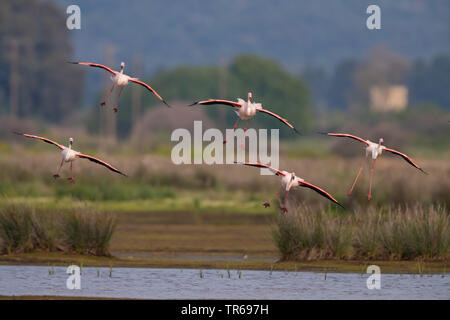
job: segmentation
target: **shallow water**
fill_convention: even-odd
[[[109,268],[83,267],[81,277],[81,290],[71,290],[66,287],[66,281],[69,276],[66,272],[67,267],[53,267],[53,274],[49,274],[49,267],[41,266],[0,266],[0,295],[40,295],[106,297],[161,299],[450,299],[450,279],[448,273],[444,277],[438,274],[422,276],[407,274],[381,274],[381,289],[368,289],[366,283],[369,274],[342,273],[328,273],[325,280],[324,273],[306,272],[255,271],[245,270],[241,271],[241,279],[237,270],[230,270],[230,279],[226,270],[202,270],[202,278],[198,269],[188,269],[113,268],[111,278]]]

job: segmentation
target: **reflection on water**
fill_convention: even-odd
[[[54,273],[49,274],[49,268],[40,266],[0,266],[0,295],[41,295],[134,298],[163,299],[450,299],[450,282],[448,274],[444,277],[440,275],[408,275],[381,274],[381,290],[369,290],[366,286],[367,274],[343,273],[328,273],[325,280],[324,273],[306,272],[253,271],[247,270],[241,271],[241,279],[237,270],[230,270],[230,279],[227,270],[203,270],[200,278],[200,270],[186,269],[113,268],[111,278],[109,268],[99,268],[83,267],[81,278],[81,290],[70,290],[66,288],[66,267],[54,267]]]

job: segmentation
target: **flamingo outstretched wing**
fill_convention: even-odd
[[[30,138],[38,139],[50,144],[52,144],[56,146],[62,150],[65,148],[64,146],[54,141],[47,138],[42,137],[34,135],[17,132],[12,132],[15,134],[24,136]]]
[[[157,98],[163,102],[167,107],[171,107],[151,86],[144,82],[139,80],[140,79],[133,78],[128,79],[133,82],[143,86],[154,94],[155,94]]]
[[[327,192],[319,187],[312,184],[303,180],[298,179],[300,180],[298,180],[300,188],[301,187],[304,187],[309,188],[315,191],[324,197],[335,203],[345,209],[340,203]]]
[[[123,173],[116,168],[104,161],[100,159],[96,158],[92,156],[79,153],[80,154],[77,154],[78,157],[87,159],[91,161],[101,165],[104,166],[112,171],[113,171],[122,175],[127,176],[127,175]]]
[[[227,100],[217,99],[207,99],[209,100],[197,101],[195,102],[189,105],[189,106],[200,105],[217,105],[215,104],[221,105],[225,105],[238,108],[241,108],[241,104],[240,103]]]
[[[349,134],[341,133],[322,133],[330,136],[345,137],[349,138],[354,139],[363,143],[367,145],[369,145],[369,143],[365,140],[357,136]]]
[[[262,168],[266,168],[270,170],[272,172],[277,175],[285,176],[285,173],[268,165],[257,162],[256,163],[242,162],[236,162],[236,161],[233,163],[239,164],[256,167]]]
[[[405,154],[393,149],[387,148],[383,146],[383,150],[393,153],[400,156],[411,165],[416,168],[423,172],[423,173],[428,174],[427,172],[426,172],[419,166],[409,157]]]
[[[118,72],[116,71],[115,71],[108,67],[104,65],[95,63],[83,62],[70,62],[68,63],[74,64],[85,65],[93,67],[101,68],[109,72],[114,75]]]
[[[277,119],[286,125],[290,128],[294,130],[295,133],[300,134],[300,132],[292,125],[285,119],[278,115],[268,110],[261,108],[257,108],[256,110],[270,115],[271,116]]]

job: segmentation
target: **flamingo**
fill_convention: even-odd
[[[66,147],[58,143],[47,138],[42,137],[34,135],[17,132],[13,132],[16,134],[21,135],[28,138],[38,139],[50,144],[57,146],[58,148],[62,150],[61,154],[62,158],[61,162],[56,174],[52,175],[55,179],[60,177],[59,173],[65,161],[66,162],[70,162],[70,167],[71,177],[68,179],[70,183],[74,183],[72,172],[72,163],[77,157],[87,159],[91,161],[106,167],[110,170],[125,176],[127,175],[123,173],[116,168],[102,160],[89,155],[83,154],[79,152],[72,149],[73,138],[69,138],[69,147]]]
[[[235,111],[238,116],[238,118],[233,128],[233,132],[237,127],[240,120],[245,120],[246,124],[244,130],[244,136],[247,129],[248,121],[253,118],[257,111],[265,113],[277,119],[286,125],[290,128],[294,130],[295,133],[300,134],[298,130],[285,119],[274,113],[268,110],[262,108],[261,103],[255,103],[251,102],[252,94],[251,92],[248,92],[248,96],[247,101],[245,101],[239,97],[237,102],[219,99],[210,99],[202,101],[197,101],[188,106],[201,105],[214,105],[218,104],[225,105],[237,108]],[[224,139],[223,143],[226,144],[226,139]]]
[[[375,163],[377,157],[381,155],[383,151],[386,151],[400,156],[411,165],[419,170],[425,174],[427,174],[424,170],[415,163],[410,157],[403,153],[396,150],[385,147],[382,143],[384,142],[383,138],[379,139],[378,143],[372,142],[369,140],[365,140],[357,136],[349,134],[343,133],[323,133],[329,135],[327,136],[345,137],[353,139],[363,143],[366,145],[365,150],[365,158],[351,187],[347,195],[350,196],[360,175],[367,160],[369,155],[371,155],[372,159],[370,175],[369,191],[368,196],[369,201],[372,197],[371,191],[372,185],[372,181]]]
[[[170,105],[150,86],[144,82],[141,81],[137,78],[133,78],[123,73],[124,71],[125,63],[121,61],[121,65],[120,71],[116,71],[104,65],[95,63],[83,62],[68,62],[74,64],[85,65],[93,67],[101,68],[111,73],[112,74],[111,79],[114,82],[106,97],[104,101],[101,102],[101,106],[105,105],[107,100],[114,89],[115,85],[120,89],[117,98],[117,106],[113,107],[114,112],[118,112],[118,104],[123,88],[127,85],[129,81],[139,84],[143,86],[154,94],[155,94],[157,98],[163,102],[166,106],[170,107]]]
[[[286,171],[282,171],[274,168],[268,165],[256,162],[256,163],[245,162],[243,163],[238,163],[248,166],[263,168],[267,168],[276,175],[281,177],[281,186],[272,199],[267,202],[263,204],[265,208],[270,207],[270,203],[279,193],[283,188],[286,192],[284,200],[283,212],[287,212],[286,203],[289,192],[291,188],[302,187],[310,188],[318,193],[324,197],[335,203],[345,209],[339,202],[328,193],[324,190],[319,187],[314,185],[295,175],[295,172],[290,173]]]

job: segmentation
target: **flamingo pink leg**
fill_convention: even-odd
[[[367,157],[366,157],[363,162],[355,179],[348,193],[348,197],[349,196],[351,195],[353,190],[360,175],[367,160]]]
[[[70,175],[71,175],[69,179],[68,177],[68,179],[70,183],[74,183],[74,181],[72,171],[72,162],[70,162]]]
[[[286,205],[288,194],[288,192],[286,192],[284,202],[284,207],[282,209],[285,214],[287,211],[288,211]]]
[[[118,94],[117,101],[117,106],[113,108],[114,112],[117,112],[118,110],[119,98],[120,100],[121,93],[123,89],[123,88],[124,87],[120,88],[120,90]]]
[[[53,176],[55,179],[60,177],[59,174],[60,171],[63,165],[64,161],[65,160],[61,160],[61,163],[58,169],[56,174],[53,175]]]
[[[274,195],[269,201],[264,203],[263,205],[265,208],[270,207],[270,203],[273,201],[276,196],[278,196],[281,189],[283,187],[280,187],[280,190],[277,191]]]
[[[106,101],[109,97],[113,90],[115,85],[113,84],[106,97],[104,101],[101,102],[101,106],[104,106],[106,103]]]
[[[369,201],[372,197],[371,192],[372,181],[374,169],[375,164],[375,160],[372,161],[371,170],[370,180],[369,189],[368,199]]]
[[[239,122],[240,118],[238,118],[233,128],[233,133],[235,129],[236,129]],[[223,144],[226,144],[227,140],[226,137],[223,142]]]
[[[245,134],[247,130],[249,120],[247,120],[246,123],[244,130],[244,142],[241,146],[241,149],[244,149],[245,139]]]

